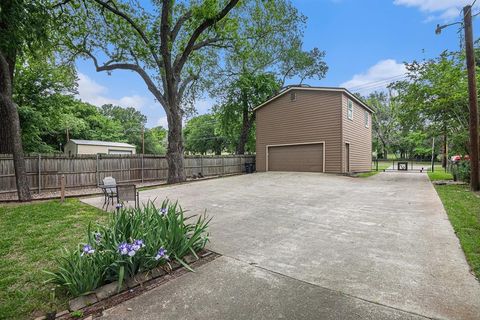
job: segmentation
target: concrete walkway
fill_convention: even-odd
[[[213,218],[210,230],[212,236],[209,248],[225,256],[203,266],[195,273],[189,274],[118,306],[105,313],[107,319],[303,319],[412,319],[424,317],[443,319],[480,319],[480,285],[470,272],[461,248],[435,191],[425,174],[409,173],[383,173],[367,179],[359,179],[322,174],[269,172],[166,187],[142,192],[141,199],[178,199],[184,208],[196,213],[206,210]],[[84,201],[100,207],[102,199],[92,198]]]

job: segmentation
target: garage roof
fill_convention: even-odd
[[[289,86],[289,87],[280,92],[268,100],[253,109],[256,110],[266,105],[272,101],[285,94],[292,90],[307,90],[316,91],[337,92],[342,92],[346,94],[350,98],[369,111],[373,113],[375,112],[366,104],[356,96],[349,91],[345,88],[335,87],[320,87],[300,86]]]
[[[120,147],[129,147],[134,148],[136,147],[128,143],[104,141],[90,140],[70,139],[71,142],[78,145],[90,145],[101,146]]]

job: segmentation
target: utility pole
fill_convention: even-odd
[[[431,171],[434,172],[435,170],[434,164],[435,148],[435,137],[432,137],[432,146],[431,163]]]
[[[144,134],[145,128],[143,124],[142,127],[142,154],[145,154],[145,147]]]
[[[472,19],[472,15],[471,11],[472,7],[469,5],[463,8],[464,17],[465,39],[465,46],[468,77],[469,99],[469,120],[470,142],[470,159],[471,171],[470,186],[472,191],[478,191],[480,188],[479,164],[478,125],[478,115],[477,108],[478,104],[477,95],[475,60],[473,42]]]

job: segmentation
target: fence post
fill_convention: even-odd
[[[200,172],[202,176],[204,176],[203,165],[203,155],[201,155],[200,158]]]
[[[144,155],[142,152],[141,159],[141,180],[143,184],[144,181]]]
[[[225,165],[224,156],[221,155],[222,163],[222,176],[225,175]]]
[[[99,184],[99,170],[98,172],[99,166],[99,156],[97,152],[96,157],[96,166],[95,170],[96,178],[96,183],[98,187]]]
[[[42,192],[41,191],[41,156],[42,155],[38,154],[38,193]]]
[[[61,176],[61,201],[63,204],[65,197],[65,176],[63,173]]]

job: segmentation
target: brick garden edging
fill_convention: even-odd
[[[185,268],[178,261],[174,261],[162,267],[158,267],[152,270],[142,273],[136,275],[132,278],[128,279],[123,283],[122,288],[118,292],[118,281],[110,283],[98,288],[92,293],[88,295],[75,298],[68,302],[69,310],[65,310],[57,313],[54,319],[79,319],[79,317],[73,317],[70,312],[78,311],[82,311],[81,319],[90,318],[93,316],[100,315],[102,311],[110,308],[122,302],[130,299],[144,292],[157,287],[190,271]],[[191,254],[184,257],[183,260],[191,267],[198,267],[211,261],[219,257],[220,255],[207,250],[198,253],[198,260]],[[34,320],[43,320],[47,318],[43,316]]]

